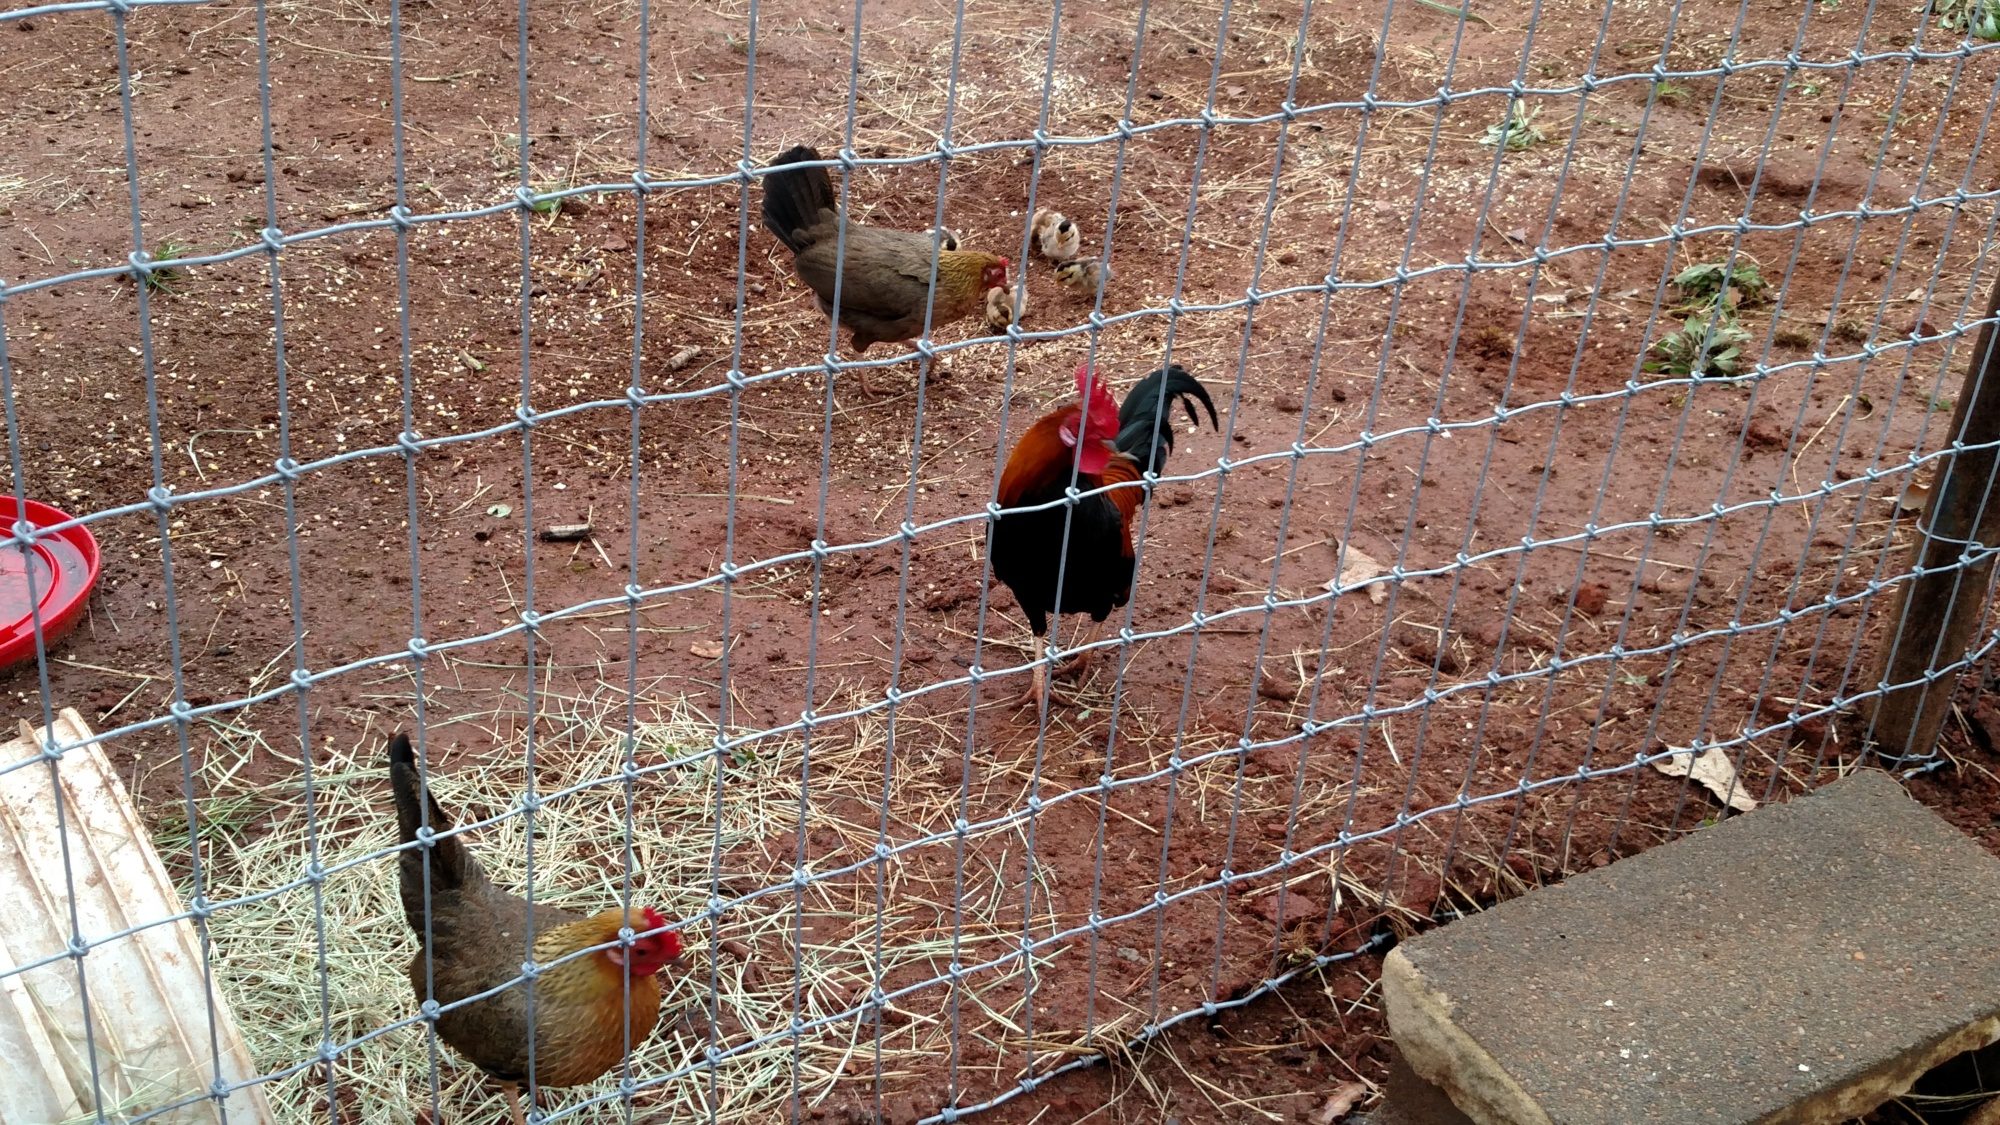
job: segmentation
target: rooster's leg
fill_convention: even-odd
[[[514,1082],[503,1083],[503,1088],[507,1101],[513,1125],[526,1125],[526,1120],[521,1107],[519,1087]]]
[[[1031,669],[1030,684],[1025,691],[1011,699],[1010,704],[1015,709],[1039,706],[1046,698],[1046,666],[1042,660],[1038,659]],[[1040,638],[1031,637],[1030,649],[1036,653],[1038,658],[1046,655],[1046,641]]]
[[[1051,690],[1048,664],[1051,648],[1047,639],[1040,639],[1038,658],[1031,670],[1031,679],[1029,688],[1012,702],[1015,708],[1035,708],[1038,712],[1056,703],[1070,703],[1069,698],[1062,693]]]
[[[1094,650],[1084,647],[1095,643],[1100,638],[1103,628],[1103,622],[1095,622],[1089,627],[1086,635],[1075,638],[1077,647],[1084,650],[1076,652],[1056,667],[1055,674],[1062,677],[1074,676],[1089,664],[1096,654]]]

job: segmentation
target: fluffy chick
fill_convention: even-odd
[[[1105,275],[1102,265],[1096,257],[1073,258],[1056,263],[1054,270],[1058,282],[1073,293],[1087,297],[1095,296]]]
[[[1036,244],[1042,255],[1052,261],[1060,261],[1076,257],[1080,247],[1080,232],[1073,220],[1054,210],[1044,208],[1037,210],[1032,218],[1031,227],[1036,239]]]
[[[1025,291],[1010,305],[1008,290],[1002,287],[993,287],[987,291],[984,308],[985,322],[992,331],[1004,333],[1009,326],[1019,321],[1027,310],[1027,297]]]

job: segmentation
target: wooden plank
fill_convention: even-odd
[[[93,945],[79,967],[70,957],[6,979],[20,982],[0,1012],[0,1044],[16,1043],[24,1058],[31,1048],[45,1106],[72,1104],[78,1109],[51,1118],[46,1108],[16,1111],[0,1101],[0,1125],[34,1125],[95,1112],[101,1099],[106,1116],[134,1114],[208,1090],[217,1078],[229,1084],[245,1081],[257,1073],[223,995],[205,982],[199,937],[191,919],[153,925],[186,909],[119,779],[97,744],[65,750],[59,764],[59,795],[51,791],[49,770],[32,766],[0,775],[0,829],[16,859],[0,866],[0,900],[31,908],[0,911],[0,968],[35,961],[66,949],[73,911],[77,928]],[[272,1120],[260,1086],[235,1090],[224,1100],[229,1125],[257,1125]],[[22,724],[22,737],[0,748],[0,764],[33,758],[51,735]],[[204,1125],[221,1120],[212,1101],[202,1101],[152,1119],[168,1125]],[[76,711],[64,709],[53,726],[57,742],[73,745],[92,736]],[[90,1017],[86,1036],[83,997],[87,989]]]

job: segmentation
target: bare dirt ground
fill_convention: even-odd
[[[1299,50],[1296,106],[1373,95],[1389,105],[1315,113],[1280,126],[1176,126],[1091,146],[975,153],[951,163],[946,219],[968,244],[1020,256],[1030,188],[1102,238],[1122,151],[1106,315],[1341,279],[1380,286],[1122,322],[1101,332],[1098,361],[1120,390],[1171,354],[1216,392],[1224,430],[1183,433],[1169,472],[1263,458],[1156,492],[1130,628],[1153,636],[1097,662],[1046,726],[998,704],[1022,679],[937,688],[883,711],[749,744],[641,802],[648,820],[688,826],[681,851],[644,869],[671,915],[853,864],[795,903],[787,889],[693,924],[704,952],[650,1073],[782,1032],[797,1010],[791,966],[812,962],[811,1011],[831,1014],[948,972],[955,934],[969,963],[1246,871],[1352,834],[1372,839],[1040,949],[1036,960],[907,994],[879,1022],[847,1016],[784,1046],[639,1096],[661,1121],[699,1105],[751,1122],[799,1100],[821,1118],[915,1115],[978,1100],[1280,971],[1658,842],[1720,814],[1707,794],[1645,769],[1452,809],[1662,747],[1735,738],[1746,790],[1762,800],[1809,787],[1852,762],[1851,732],[1815,714],[1865,688],[1908,529],[1909,454],[1939,447],[1967,347],[1949,333],[1977,315],[1993,205],[1906,207],[1988,184],[1996,56],[1607,84],[1586,98],[1537,95],[1518,151],[1481,144],[1505,97],[1406,107],[1452,90],[1774,58],[1829,61],[1918,43],[1913,15],[1848,3],[1736,8],[1560,2],[1482,6],[1471,23],[1420,6],[1313,5],[1233,4],[1154,3],[1136,54],[1134,10],[1065,10],[1047,89],[1050,136],[1115,134],[1134,66],[1133,122],[1277,111]],[[373,787],[381,738],[423,712],[440,768],[522,780],[527,731],[551,754],[615,741],[627,720],[664,729],[641,766],[732,737],[1025,662],[1025,628],[1004,588],[983,591],[980,522],[894,534],[982,510],[1013,437],[1068,395],[1088,337],[954,350],[921,392],[908,365],[877,374],[878,400],[806,373],[729,389],[732,356],[747,375],[817,362],[826,326],[767,234],[738,235],[745,193],[728,185],[595,195],[407,232],[408,349],[399,320],[398,234],[385,225],[292,244],[278,257],[284,387],[266,255],[174,271],[150,292],[113,277],[28,291],[4,305],[27,494],[82,513],[257,479],[274,465],[395,444],[406,423],[426,438],[505,427],[528,404],[620,403],[422,452],[365,458],[173,509],[97,521],[106,572],[88,618],[47,665],[51,694],[104,729],[282,688],[288,676],[517,625],[523,613],[609,600],[522,635],[362,669],[190,724],[153,728],[111,742],[172,861],[194,812],[218,897],[258,885],[242,851],[295,813],[309,755],[320,783]],[[136,12],[127,20],[141,242],[186,256],[255,244],[269,198],[285,233],[383,219],[396,198],[387,10],[333,0],[268,8],[274,179],[264,182],[256,8],[223,3]],[[643,61],[636,3],[530,5],[527,129],[535,189],[630,181],[642,131],[653,181],[725,176],[743,156],[750,8],[734,2],[657,5]],[[73,13],[0,23],[0,268],[11,282],[122,263],[134,247],[112,20]],[[1333,1086],[1382,1074],[1367,955],[1204,1029],[1177,1029],[1157,1065],[1070,1078],[987,1115],[993,1121],[1307,1120]],[[951,4],[901,0],[863,6],[853,151],[899,157],[935,147],[949,102],[958,145],[1032,135],[1049,66],[1049,13],[1024,4],[968,3],[956,76]],[[403,9],[403,162],[410,211],[425,214],[504,203],[519,184],[518,27],[510,5],[413,2]],[[751,152],[838,142],[846,120],[851,11],[773,0],[757,6]],[[1767,380],[1694,385],[1642,369],[1667,277],[1736,252],[1752,257],[1774,289],[1741,312]],[[413,1032],[344,1055],[332,1080],[343,1119],[411,1120],[423,1057]],[[329,943],[350,1037],[409,1013],[359,962],[408,952],[398,918],[363,917]],[[915,229],[931,224],[939,175],[926,165],[854,176],[857,217]],[[1422,576],[1300,607],[1335,572],[1331,538]],[[1031,262],[1029,331],[1084,324],[1090,310]],[[303,1001],[232,960],[231,998],[257,1022]],[[325,1074],[274,1083],[288,1114],[325,1120]],[[270,1070],[313,1050],[316,1030],[255,1039]],[[1989,802],[1928,788],[1992,843]],[[732,565],[739,575],[621,606],[624,589],[698,583]],[[645,393],[701,392],[634,412],[621,405],[635,378]],[[8,679],[23,714],[41,707],[33,667]],[[538,528],[588,521],[590,541],[534,542]],[[813,543],[886,545],[769,566]],[[1025,809],[1047,805],[956,841],[951,829]]]

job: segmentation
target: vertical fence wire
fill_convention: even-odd
[[[626,666],[622,769],[622,826],[618,897],[630,930],[641,928],[634,920],[634,884],[638,866],[634,826],[638,815],[639,673],[641,526],[644,521],[642,498],[644,365],[647,225],[648,143],[651,127],[651,0],[639,0],[636,54],[636,93],[633,165],[633,263],[632,340],[628,397],[630,401],[626,565]],[[636,1088],[632,1054],[635,1049],[630,965],[622,966],[623,1055],[618,1066],[622,1115],[625,1125],[632,1125],[636,1106],[630,1092]]]
[[[1591,103],[1590,91],[1579,95],[1554,185],[1537,234],[1514,339],[1525,340],[1533,318],[1534,301],[1545,276],[1547,235],[1554,229],[1576,161]],[[1500,439],[1498,425],[1488,430],[1463,534],[1455,558],[1462,564],[1453,572],[1440,629],[1439,653],[1432,663],[1425,691],[1435,692],[1443,671],[1445,646],[1469,569],[1463,565],[1474,545]],[[1440,866],[1451,871],[1466,821],[1461,804],[1469,798],[1486,745],[1477,726],[1456,798],[1461,807],[1452,818]],[[1504,417],[1516,393],[1523,348],[1508,356],[1506,375],[1496,396],[1496,416]],[[1602,57],[1615,10],[1611,5],[1604,6],[1585,66],[1585,74],[1595,74]],[[1468,268],[1455,316],[1446,369],[1457,354],[1475,274]],[[1599,256],[1598,272],[1578,338],[1587,338],[1611,259],[1608,252]],[[1620,194],[1606,230],[1617,229],[1627,196]],[[1489,201],[1504,153],[1504,144],[1496,144],[1495,166],[1486,197]],[[1568,389],[1572,387],[1582,354],[1581,343],[1571,359]],[[1646,121],[1642,118],[1629,160],[1635,160],[1642,144]],[[1525,78],[1529,53],[1524,51],[1515,82]],[[1421,729],[1412,754],[1422,754],[1425,731]],[[1483,221],[1473,234],[1475,240],[1483,239]],[[1635,604],[1628,598],[1626,614]],[[1615,680],[1615,674],[1607,674],[1607,683]],[[1584,760],[1586,767],[1590,759],[1586,748]]]
[[[38,746],[39,755],[46,763],[54,825],[59,839],[58,856],[66,889],[76,887],[76,878],[68,828],[72,814],[60,774],[62,747],[56,733],[54,702],[42,605],[42,579],[32,562],[33,536],[26,509],[27,478],[13,364],[7,341],[6,302],[0,299],[0,395],[4,395],[4,413],[7,429],[9,464],[13,477],[12,495],[16,513],[13,549],[19,556],[34,646],[39,707],[46,744]],[[64,954],[72,959],[93,1093],[100,1107],[104,1093],[96,1058],[95,1021],[85,960],[88,950],[82,931],[76,897],[71,894],[65,923],[68,933]],[[101,1109],[96,1110],[98,1121],[104,1121]]]
[[[733,700],[731,685],[738,521],[737,484],[741,470],[746,300],[752,206],[751,198],[757,80],[757,60],[760,0],[749,0],[741,156],[736,172],[738,207],[730,357],[725,379],[728,387],[727,492],[722,549],[721,576],[719,695],[711,754],[714,776],[707,918],[712,928],[719,928],[724,908],[721,884],[724,848],[722,827],[726,798],[725,778]],[[707,1088],[707,1118],[715,1123],[720,1102],[718,1067],[722,1056],[719,1033],[721,982],[718,956],[709,960],[709,991],[703,1002],[707,1017],[704,1081]]]
[[[537,1022],[536,892],[536,818],[542,802],[537,792],[537,751],[540,662],[538,658],[539,620],[535,588],[535,499],[532,431],[537,421],[532,394],[535,276],[532,249],[534,208],[533,145],[530,116],[530,1],[517,0],[515,46],[518,249],[519,388],[520,402],[517,414],[521,455],[522,547],[521,635],[524,651],[523,688],[523,795],[521,805],[524,869],[522,934],[524,987],[522,991],[525,1023],[532,1028]],[[541,1035],[530,1035],[525,1047],[525,1079],[518,1093],[533,1121],[539,1113]]]
[[[820,634],[826,585],[826,512],[834,478],[834,392],[840,373],[836,359],[840,350],[840,288],[846,269],[834,273],[834,300],[828,322],[820,386],[820,455],[817,462],[818,484],[812,505],[812,576],[806,604],[806,670],[798,756],[798,820],[792,831],[792,892],[790,936],[792,940],[792,1017],[784,1030],[790,1042],[786,1075],[791,1090],[785,1107],[795,1120],[807,1104],[803,1062],[806,1053],[806,855],[812,810],[812,770],[818,732],[814,728],[820,692]],[[840,152],[854,151],[854,129],[862,68],[862,0],[854,0],[848,43],[848,98],[845,123],[840,132]],[[744,169],[750,161],[750,101],[744,103]],[[835,231],[837,261],[846,258],[846,221]],[[849,175],[840,179],[840,213],[845,214]],[[752,36],[749,56],[756,57],[756,36]]]
[[[1239,376],[1228,412],[1233,421],[1242,402],[1242,373],[1249,368],[1260,283],[1263,279],[1291,136],[1290,117],[1280,121],[1274,144],[1271,175],[1260,218],[1257,243],[1246,295],[1250,302],[1244,310],[1244,322],[1235,360]],[[1211,959],[1210,996],[1222,993],[1229,904],[1238,843],[1245,782],[1255,722],[1255,708],[1247,705],[1238,744],[1245,751],[1238,757],[1232,782],[1230,822],[1218,874],[1222,884],[1217,897],[1216,934]],[[1276,617],[1274,608],[1297,492],[1297,455],[1292,458],[1273,544],[1272,571],[1266,584],[1264,612],[1249,676],[1248,699],[1257,697]],[[1294,106],[1313,12],[1311,0],[1303,0],[1281,106]],[[1285,885],[1280,884],[1272,926],[1272,941],[1282,941]]]
[[[1185,762],[1181,759],[1192,697],[1195,662],[1199,649],[1208,585],[1205,579],[1197,588],[1197,605],[1189,620],[1195,625],[1188,635],[1187,673],[1182,683],[1163,800],[1154,902],[1162,908],[1153,913],[1153,959],[1148,982],[1147,1027],[1160,1024],[1160,996],[1166,929],[1167,886],[1170,876],[1174,829]],[[1212,58],[1202,100],[1202,126],[1196,133],[1196,149],[1189,181],[1186,211],[1178,245],[1160,361],[1162,369],[1171,370],[1176,336],[1179,329],[1201,193],[1200,189],[1210,150],[1215,99],[1228,46],[1233,0],[1223,0],[1217,19]],[[1202,573],[1209,572],[1227,477],[1225,470],[1216,480],[1216,498],[1209,521]],[[1144,574],[1146,532],[1151,518],[1151,489],[1143,493],[1136,537],[1134,573]],[[1237,421],[1236,403],[1240,402],[1242,372],[1238,371],[1221,443],[1226,452]],[[1152,440],[1157,441],[1160,427],[1170,424],[1172,403],[1163,384]]]
[[[405,112],[403,16],[402,0],[389,0],[391,146],[395,256],[398,377],[402,431],[399,438],[404,469],[405,514],[410,593],[413,742],[421,795],[429,792],[429,776],[427,662],[424,654],[425,622],[422,567],[422,514],[411,311],[410,262],[411,258]],[[442,1050],[436,1023],[438,1010],[433,917],[434,859],[432,848],[419,848],[423,932],[419,935],[424,977],[419,1011],[422,1016],[429,1112],[433,1122],[443,1119]],[[418,813],[420,840],[432,831],[428,802],[420,799]],[[276,182],[271,147],[266,143],[265,184]],[[269,226],[276,231],[274,190],[266,188]]]

